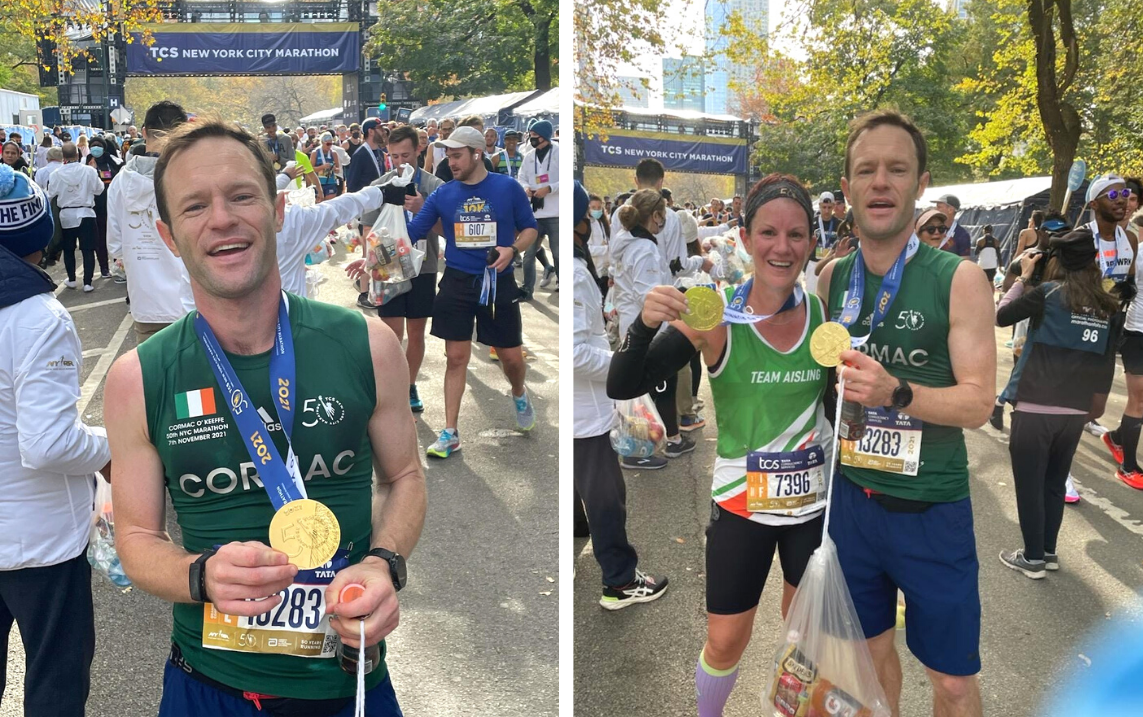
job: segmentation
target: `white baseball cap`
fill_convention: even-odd
[[[1113,174],[1105,174],[1097,177],[1090,182],[1085,197],[1086,203],[1089,204],[1105,192],[1107,188],[1116,184],[1125,184],[1124,178]]]
[[[825,201],[834,202],[835,198],[832,192],[828,191],[820,193],[819,199],[819,203]]]
[[[479,150],[484,150],[486,146],[485,138],[483,133],[473,127],[464,126],[456,128],[452,133],[448,139],[442,139],[434,142],[434,146],[454,149],[467,147]]]

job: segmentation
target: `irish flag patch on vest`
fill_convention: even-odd
[[[177,419],[186,419],[209,415],[216,413],[216,405],[213,387],[176,394]]]

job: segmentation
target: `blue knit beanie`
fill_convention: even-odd
[[[547,120],[538,120],[529,126],[529,131],[535,133],[544,139],[550,141],[552,137],[554,128],[551,122]]]
[[[53,237],[53,221],[49,203],[42,189],[24,173],[13,170],[10,166],[0,164],[0,244],[21,258],[44,249]]]

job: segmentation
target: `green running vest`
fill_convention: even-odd
[[[773,453],[795,451],[810,445],[821,445],[829,464],[832,434],[822,403],[829,371],[815,362],[809,350],[809,339],[815,329],[824,322],[824,309],[818,296],[807,293],[807,317],[803,338],[787,352],[779,352],[763,340],[751,324],[729,324],[727,345],[722,361],[709,375],[718,431],[717,452],[713,475],[712,498],[721,508],[762,524],[781,525],[803,522],[818,515],[825,504],[825,491],[820,491],[816,504],[793,511],[751,512],[747,508],[747,454],[753,451]],[[727,301],[732,297],[732,289],[727,289]]]
[[[878,326],[861,350],[879,361],[891,375],[920,385],[939,388],[956,385],[948,349],[949,315],[952,278],[962,258],[945,251],[934,249],[922,243],[917,253],[906,265],[901,286],[888,315]],[[967,453],[962,428],[932,424],[925,422],[921,434],[920,461],[916,477],[843,465],[844,474],[863,487],[900,498],[930,502],[953,502],[969,496]],[[856,252],[835,262],[829,285],[829,304],[832,319],[837,321],[853,269]],[[867,271],[861,317],[850,329],[851,336],[867,335],[877,293],[884,279]]]
[[[139,346],[149,434],[163,464],[165,483],[178,517],[184,548],[194,553],[234,541],[269,542],[268,531],[274,512],[193,328],[194,311]],[[293,445],[309,497],[325,504],[339,518],[342,549],[350,548],[349,563],[355,565],[369,548],[371,535],[372,451],[366,427],[375,407],[376,390],[365,318],[356,312],[287,294],[296,360],[297,387]],[[355,695],[355,676],[342,671],[335,659],[203,648],[203,604],[174,604],[172,638],[192,667],[213,679],[241,690],[302,699],[330,699]],[[254,356],[226,355],[283,458],[288,450],[269,385],[269,351]],[[383,664],[366,677],[367,689],[382,681],[387,671]]]

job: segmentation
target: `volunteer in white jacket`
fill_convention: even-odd
[[[671,270],[657,243],[665,223],[676,214],[670,210],[658,189],[640,189],[615,212],[623,228],[613,235],[611,243],[612,279],[614,283],[612,300],[619,317],[619,336],[626,336],[629,327],[642,311],[644,297],[656,286],[673,282]],[[677,375],[658,388],[652,396],[665,428],[667,443],[664,453],[668,458],[676,458],[695,449],[695,443],[679,432],[676,401],[677,381]],[[624,458],[622,464],[625,468],[646,470],[655,467],[649,463],[652,459]]]
[[[608,285],[608,277],[610,270],[610,239],[612,234],[609,219],[604,215],[603,200],[597,195],[589,195],[588,221],[590,228],[590,235],[588,243],[588,249],[598,277],[600,290],[606,295]]]
[[[677,212],[667,210],[665,222],[656,234],[656,242],[672,276],[678,278],[691,276],[703,267],[703,257],[687,257],[686,243]],[[658,160],[649,158],[641,160],[637,165],[635,174],[636,186],[640,189],[652,189],[661,193],[666,172]],[[615,237],[622,228],[618,209],[612,214],[611,235]]]
[[[143,130],[148,155],[130,155],[125,165],[108,186],[107,244],[110,257],[123,260],[135,332],[139,344],[195,308],[189,277],[183,261],[172,252],[161,239],[156,228],[158,213],[154,190],[153,174],[166,133],[187,121],[187,114],[178,104],[163,100],[147,110]]]
[[[91,292],[95,266],[96,228],[95,196],[104,192],[104,185],[96,169],[79,161],[79,154],[75,144],[66,141],[61,147],[64,165],[55,171],[49,184],[48,196],[55,199],[60,209],[64,261],[68,277],[65,286],[71,289],[76,288],[75,250],[77,241],[83,257],[83,292]]]
[[[602,299],[594,264],[588,250],[590,227],[586,219],[588,195],[577,181],[574,191],[574,216],[573,279],[574,309],[573,329],[574,415],[573,476],[577,508],[581,504],[586,515],[594,554],[601,568],[603,585],[600,603],[605,609],[614,610],[660,598],[668,585],[667,577],[655,578],[637,569],[638,556],[626,535],[625,482],[608,435],[615,422],[614,404],[606,392],[606,381],[612,356],[602,316]]]
[[[26,656],[23,709],[26,715],[82,715],[90,686],[90,671],[95,641],[90,568],[85,555],[93,514],[94,472],[102,468],[108,476],[109,450],[104,430],[84,425],[77,410],[82,368],[82,347],[70,316],[54,295],[55,284],[35,265],[52,235],[53,225],[45,194],[31,179],[0,166],[0,319],[0,496],[0,644],[7,646],[13,619],[19,627]]]
[[[324,240],[329,233],[337,227],[346,224],[369,211],[379,208],[384,200],[378,187],[367,187],[359,191],[328,198],[319,204],[309,206],[299,205],[287,205],[281,231],[277,235],[277,259],[282,281],[282,288],[286,291],[306,298],[306,271],[305,256]]]
[[[524,283],[523,290],[527,301],[533,296],[535,284],[535,256],[541,245],[543,237],[547,236],[554,263],[556,286],[554,290],[558,290],[559,247],[559,146],[551,142],[554,127],[547,119],[533,123],[529,129],[529,142],[534,149],[524,156],[518,178],[532,202],[533,210],[539,229],[539,237],[526,251],[523,258]]]
[[[42,189],[46,190],[51,175],[58,169],[63,166],[62,148],[54,147],[46,149],[44,163],[40,164],[34,176],[35,181]]]

